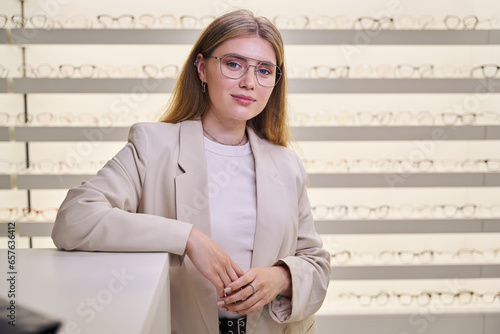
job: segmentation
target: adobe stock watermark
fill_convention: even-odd
[[[124,291],[131,281],[135,280],[135,276],[128,274],[123,267],[120,271],[116,270],[111,270],[112,279],[111,277],[104,288],[98,291],[93,295],[88,297],[77,305],[76,309],[76,313],[83,321],[72,321],[65,323],[60,333],[63,334],[78,334],[83,332],[82,327],[94,321],[98,314],[106,310],[106,309],[113,301],[116,295],[120,294]]]
[[[229,186],[231,178],[238,175],[241,171],[242,167],[239,162],[235,160],[231,160],[226,166],[225,170],[209,175],[208,186],[205,190],[201,191],[200,189],[196,188],[193,189],[193,196],[191,204],[179,203],[179,213],[181,213],[183,218],[187,218],[193,215],[199,215],[202,210],[206,209],[209,205],[209,200],[218,196],[223,189]]]
[[[419,334],[423,333],[428,330],[431,325],[438,319],[438,315],[442,314],[446,311],[445,307],[437,300],[433,298],[429,305],[425,307],[419,307],[416,311],[411,313],[408,319],[408,326],[405,330],[401,330],[396,333],[398,334]],[[456,279],[449,279],[445,281],[445,286],[442,292],[450,292],[455,293],[467,287],[462,282],[455,278]]]

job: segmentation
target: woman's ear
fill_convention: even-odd
[[[200,53],[196,56],[195,65],[197,67],[198,75],[201,81],[205,82],[205,63],[203,55]]]

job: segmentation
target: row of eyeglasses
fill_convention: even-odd
[[[13,207],[0,207],[0,221],[9,221],[14,219],[21,220],[34,221],[39,220],[54,221],[56,217],[58,211],[58,207],[50,207],[46,208],[38,209],[31,207],[25,207],[21,208]]]
[[[490,173],[500,172],[500,159],[496,158],[474,159],[466,159],[462,160],[450,159],[423,159],[419,160],[382,158],[380,159],[358,158],[356,159],[335,159],[331,160],[325,159],[304,159],[302,160],[307,171],[311,173],[325,173],[329,172],[338,173],[357,173],[382,172],[389,173],[393,172],[400,173],[417,173],[440,172],[492,172]]]
[[[462,248],[456,251],[452,251],[425,249],[421,251],[401,250],[383,250],[378,252],[342,250],[334,250],[329,246],[328,241],[324,240],[324,248],[329,251],[332,264],[343,265],[352,263],[353,264],[359,263],[366,264],[392,264],[396,263],[405,264],[424,264],[436,262],[441,262],[445,263],[450,262],[456,263],[473,262],[495,262],[500,260],[500,248],[479,250],[471,248]]]
[[[326,297],[326,307],[331,306],[348,306],[353,304],[364,307],[373,306],[387,306],[396,302],[400,306],[428,306],[436,302],[446,306],[459,305],[468,305],[476,303],[487,305],[500,302],[500,291],[491,291],[479,292],[465,289],[454,292],[452,291],[422,291],[418,293],[398,292],[394,292],[390,293],[384,289],[374,294],[353,292],[354,291],[336,294],[328,293]]]
[[[409,219],[425,219],[436,218],[440,219],[453,218],[500,218],[500,203],[494,203],[490,205],[482,205],[471,203],[466,203],[462,205],[452,204],[423,204],[419,205],[403,204],[397,206],[393,205],[385,205],[387,204],[373,206],[363,205],[355,205],[349,206],[342,204],[334,205],[318,204],[311,207],[314,218],[318,220],[335,219],[396,219],[400,218]]]
[[[479,112],[466,112],[460,113],[448,111],[446,112],[431,112],[427,110],[415,111],[381,111],[377,112],[367,111],[360,111],[352,112],[345,110],[338,110],[334,111],[324,110],[318,110],[314,112],[306,112],[302,111],[293,113],[291,119],[293,125],[341,125],[345,126],[352,125],[370,126],[407,125],[436,125],[440,124],[450,126],[462,125],[467,126],[478,124],[496,124],[500,123],[500,112],[490,110],[486,110]]]
[[[83,15],[74,15],[70,16],[58,15],[51,17],[44,14],[37,14],[30,16],[19,14],[15,14],[11,16],[0,14],[0,28],[26,28],[49,29],[79,28],[88,29],[106,29],[117,28],[126,29],[143,28],[147,29],[154,28],[175,29],[179,28],[184,29],[204,28],[210,24],[216,17],[212,15],[201,16],[185,15],[178,17],[172,14],[163,14],[159,15],[145,14],[138,16],[129,14],[125,14],[116,16],[107,14],[101,14],[91,19]]]
[[[405,63],[395,65],[387,64],[383,64],[373,65],[364,63],[352,66],[346,65],[333,66],[327,65],[318,65],[310,67],[302,65],[290,66],[289,78],[315,78],[324,79],[335,78],[339,79],[346,78],[426,78],[484,78],[488,79],[495,78],[499,75],[500,67],[498,64],[483,64],[475,66],[459,66],[450,64],[436,65],[427,63],[418,65]]]
[[[142,114],[131,112],[117,113],[119,112],[108,112],[97,115],[89,112],[76,113],[64,112],[59,114],[55,114],[51,112],[42,112],[34,114],[30,113],[24,113],[12,114],[4,112],[0,112],[0,126],[5,126],[13,124],[21,125],[46,126],[119,126],[124,125],[128,126],[139,121],[153,121],[155,117],[154,113]]]
[[[431,125],[462,126],[467,126],[479,124],[490,125],[500,123],[500,112],[490,110],[474,113],[460,113],[450,112],[432,113],[428,111],[420,111],[416,112],[404,111],[393,112],[389,111],[374,112],[366,111],[350,112],[345,110],[335,111],[320,110],[314,113],[304,112],[293,113],[291,120],[293,125],[300,126],[312,125],[367,126],[412,125],[426,126]],[[155,114],[139,114],[131,112],[118,114],[110,112],[97,115],[87,112],[77,113],[63,112],[59,114],[48,112],[11,114],[6,112],[0,112],[0,126],[14,124],[47,126],[52,125],[89,125],[93,126],[100,125],[104,126],[113,125],[129,125],[140,120],[153,121]]]
[[[11,161],[4,159],[0,159],[0,174],[17,173],[27,173],[31,172],[36,173],[47,173],[51,174],[58,173],[95,173],[107,163],[107,160],[87,160],[78,162],[60,161],[45,159],[41,160],[19,161]]]
[[[98,65],[88,64],[75,65],[71,64],[63,64],[56,66],[44,63],[37,66],[28,65],[21,65],[17,70],[19,77],[36,78],[72,78],[76,77],[87,78],[135,78],[139,77],[148,78],[175,78],[179,71],[178,66],[173,64],[161,65],[146,64],[141,66],[127,65],[120,65],[116,66],[108,64],[99,66]],[[0,77],[8,77],[10,70],[0,64]]]
[[[431,64],[414,65],[410,64],[399,64],[394,66],[387,64],[376,65],[362,64],[354,67],[351,72],[351,66],[337,66],[319,65],[311,67],[301,66],[291,66],[289,78],[343,79],[350,78],[408,78],[481,78],[492,79],[498,77],[500,73],[500,65],[494,64],[484,64],[471,67],[450,65],[435,66]],[[118,66],[107,64],[103,65],[85,64],[78,65],[70,64],[63,64],[55,66],[45,63],[36,66],[28,64],[20,66],[17,71],[18,76],[32,78],[72,78],[76,77],[87,78],[134,78],[138,77],[155,78],[175,78],[179,72],[179,68],[176,64],[158,65],[149,64],[138,66],[127,64]],[[0,64],[0,77],[9,77],[9,69]]]
[[[347,29],[370,30],[395,29],[403,30],[412,29],[419,29],[423,30],[430,29],[465,30],[484,29],[498,29],[500,25],[500,17],[494,16],[480,19],[475,15],[460,16],[456,15],[447,15],[441,19],[428,15],[417,16],[405,15],[394,17],[382,16],[378,17],[364,16],[353,18],[343,15],[330,16],[326,15],[311,17],[304,15],[296,16],[275,16],[270,19],[280,29]],[[203,28],[209,25],[216,17],[212,15],[208,15],[199,17],[191,15],[182,15],[178,17],[172,14],[153,15],[149,14],[134,15],[130,14],[117,15],[101,14],[91,19],[82,15],[65,16],[61,15],[50,17],[44,14],[37,14],[30,16],[15,14],[11,16],[0,14],[0,28],[8,27],[17,28],[34,28],[57,29],[70,28],[99,29],[120,28],[124,29],[143,28],[147,29],[156,28],[174,29],[179,28],[189,29],[198,28]]]

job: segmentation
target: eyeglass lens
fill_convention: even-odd
[[[225,55],[220,61],[221,71],[223,75],[229,78],[234,79],[238,79],[242,77],[248,70],[250,66],[254,66],[257,79],[258,83],[263,86],[269,87],[273,87],[278,82],[281,72],[277,66],[269,63],[261,62],[256,65],[250,65],[247,58],[231,55]]]

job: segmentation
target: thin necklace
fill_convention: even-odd
[[[243,137],[238,143],[234,144],[227,144],[219,141],[206,131],[204,127],[203,129],[204,133],[209,137],[210,137],[211,140],[215,142],[223,145],[236,146],[240,145],[245,140],[246,136],[245,132]]]

